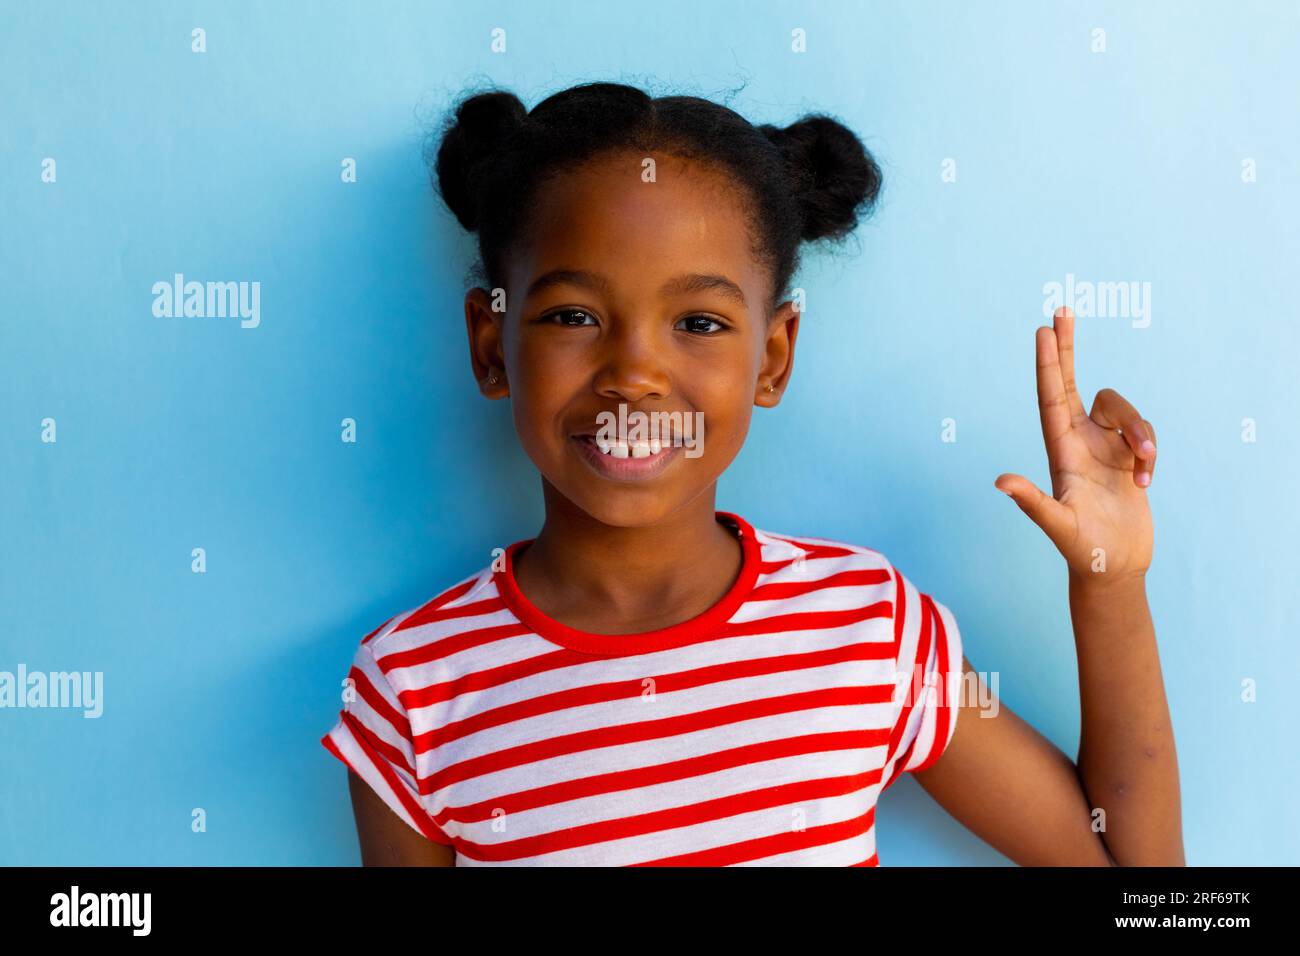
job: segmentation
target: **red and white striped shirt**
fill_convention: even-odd
[[[962,653],[958,628],[949,609],[918,590],[877,551],[841,542],[758,531],[735,513],[716,512],[740,537],[744,560],[738,579],[719,603],[693,619],[652,632],[609,636],[578,631],[546,616],[523,595],[513,577],[513,556],[533,539],[512,543],[503,557],[416,608],[397,615],[362,640],[353,661],[344,709],[322,744],[357,773],[405,822],[430,839],[456,848],[456,865],[878,865],[873,818],[878,796],[901,772],[925,769],[936,761],[955,731]]]

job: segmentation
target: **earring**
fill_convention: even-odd
[[[493,371],[490,376],[488,380],[488,384],[495,384],[497,380],[497,376],[495,371]]]
[[[766,391],[769,392],[773,392],[774,390],[773,386],[769,383],[766,386]]]

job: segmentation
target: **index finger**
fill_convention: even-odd
[[[1074,315],[1070,307],[1061,307],[1056,310],[1053,316],[1053,326],[1056,334],[1062,379],[1072,422],[1088,417],[1076,386],[1074,354]]]
[[[1037,389],[1043,436],[1049,451],[1060,437],[1069,432],[1071,425],[1070,409],[1062,377],[1058,343],[1054,329],[1046,326],[1039,326],[1036,332],[1036,353]]]

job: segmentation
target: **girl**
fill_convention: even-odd
[[[726,107],[695,97],[653,98],[630,86],[595,82],[556,93],[529,112],[512,93],[493,91],[462,99],[436,145],[436,185],[460,224],[478,234],[482,284],[464,298],[471,364],[483,395],[509,399],[519,439],[541,475],[546,519],[536,537],[514,542],[485,567],[367,634],[356,651],[338,724],[321,740],[346,766],[365,865],[878,865],[873,817],[879,794],[905,771],[970,830],[1021,865],[1183,865],[1177,763],[1143,579],[1153,552],[1147,491],[1156,458],[1154,430],[1122,396],[1105,388],[1086,413],[1073,378],[1072,315],[1064,309],[1036,333],[1038,401],[1053,486],[1049,497],[1021,475],[1003,474],[995,482],[1048,536],[1066,560],[1081,691],[1082,733],[1077,764],[988,694],[964,655],[955,617],[870,548],[831,539],[769,532],[715,505],[716,480],[742,447],[753,406],[775,407],[790,380],[800,313],[788,296],[801,242],[847,236],[877,197],[881,171],[855,135],[830,117],[808,116],[788,127],[754,126]],[[667,428],[643,430],[645,415]]]

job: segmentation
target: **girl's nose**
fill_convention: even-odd
[[[595,390],[600,394],[635,402],[647,397],[665,398],[671,392],[671,379],[661,346],[651,340],[644,331],[625,331],[610,338],[598,360],[600,364],[593,383]]]
[[[671,390],[668,376],[659,366],[642,362],[635,363],[620,361],[606,364],[595,376],[594,388],[599,394],[620,399],[632,403],[648,398],[666,398]]]

